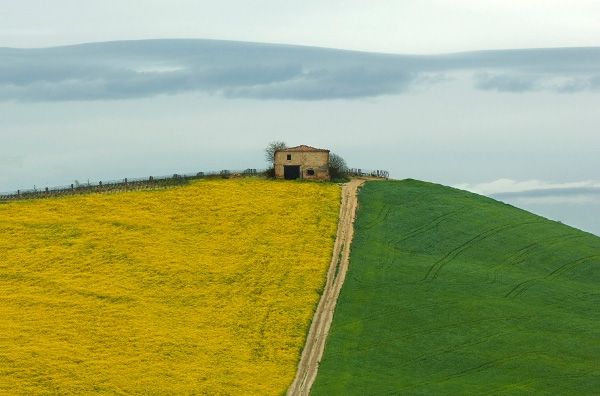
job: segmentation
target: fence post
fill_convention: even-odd
[[[3,199],[9,199],[5,197],[39,197],[65,194],[70,190],[73,194],[76,189],[78,193],[82,193],[86,191],[102,191],[105,185],[101,180],[94,184],[88,179],[86,184],[77,182],[77,180],[68,187],[46,187],[38,189],[34,184],[33,190],[27,190],[22,193],[20,189],[4,196]],[[223,178],[229,178],[232,174],[232,170],[222,170],[218,172],[198,172],[194,174],[174,174],[165,178],[150,176],[148,178],[149,182],[160,185],[162,181],[168,182],[174,179],[177,181],[185,181],[189,179],[202,178],[209,176],[216,176],[220,175]],[[115,181],[114,183],[108,182],[108,190],[110,191],[112,187],[124,186],[125,190],[128,190],[129,184],[128,178],[124,178],[122,182]],[[258,174],[258,170],[254,168],[249,168],[239,172],[248,175],[254,175]],[[132,188],[135,189],[140,186],[144,186],[143,179],[134,179],[132,182]],[[389,172],[385,171],[377,171],[382,177],[387,177]],[[356,171],[357,169],[352,168],[352,171]],[[238,175],[237,170],[234,175]],[[362,171],[358,169],[359,173]]]

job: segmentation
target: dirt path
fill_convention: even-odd
[[[327,275],[326,285],[313,318],[295,378],[287,393],[288,396],[308,395],[316,377],[320,361],[323,354],[327,336],[330,328],[336,303],[344,281],[348,267],[350,247],[353,236],[353,226],[356,210],[358,205],[357,198],[358,189],[366,180],[354,179],[342,186],[342,197],[338,227],[331,263]]]

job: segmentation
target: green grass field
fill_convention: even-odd
[[[478,195],[437,185],[412,180],[367,183],[362,190],[349,271],[339,300],[326,349],[313,390],[314,395],[348,394],[475,395],[550,394],[555,395],[600,394],[600,238]]]

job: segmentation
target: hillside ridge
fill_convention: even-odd
[[[600,299],[597,287],[600,281],[600,238],[585,232],[474,193],[416,180],[370,182],[362,187],[348,274],[338,301],[326,348],[312,394],[481,394],[593,394],[600,386],[597,364],[600,354],[598,345],[600,314],[597,309]]]

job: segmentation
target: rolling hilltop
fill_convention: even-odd
[[[313,391],[315,395],[348,394],[574,394],[591,395],[600,390],[600,344],[600,292],[600,238],[481,196],[442,186],[412,180],[366,183],[359,196],[360,203],[349,269],[336,309],[328,342]]]
[[[348,243],[336,250],[351,226],[356,201],[354,191],[335,184],[249,179],[205,180],[167,189],[72,196],[0,203],[0,307],[0,393],[35,394],[151,393],[162,394],[283,394],[292,383],[303,349],[324,338],[331,323],[322,361],[308,361],[313,395],[363,394],[594,394],[599,388],[600,324],[600,238],[476,194],[415,180],[366,182],[361,190],[348,268]],[[328,303],[322,323],[314,333],[308,329],[321,294]]]

